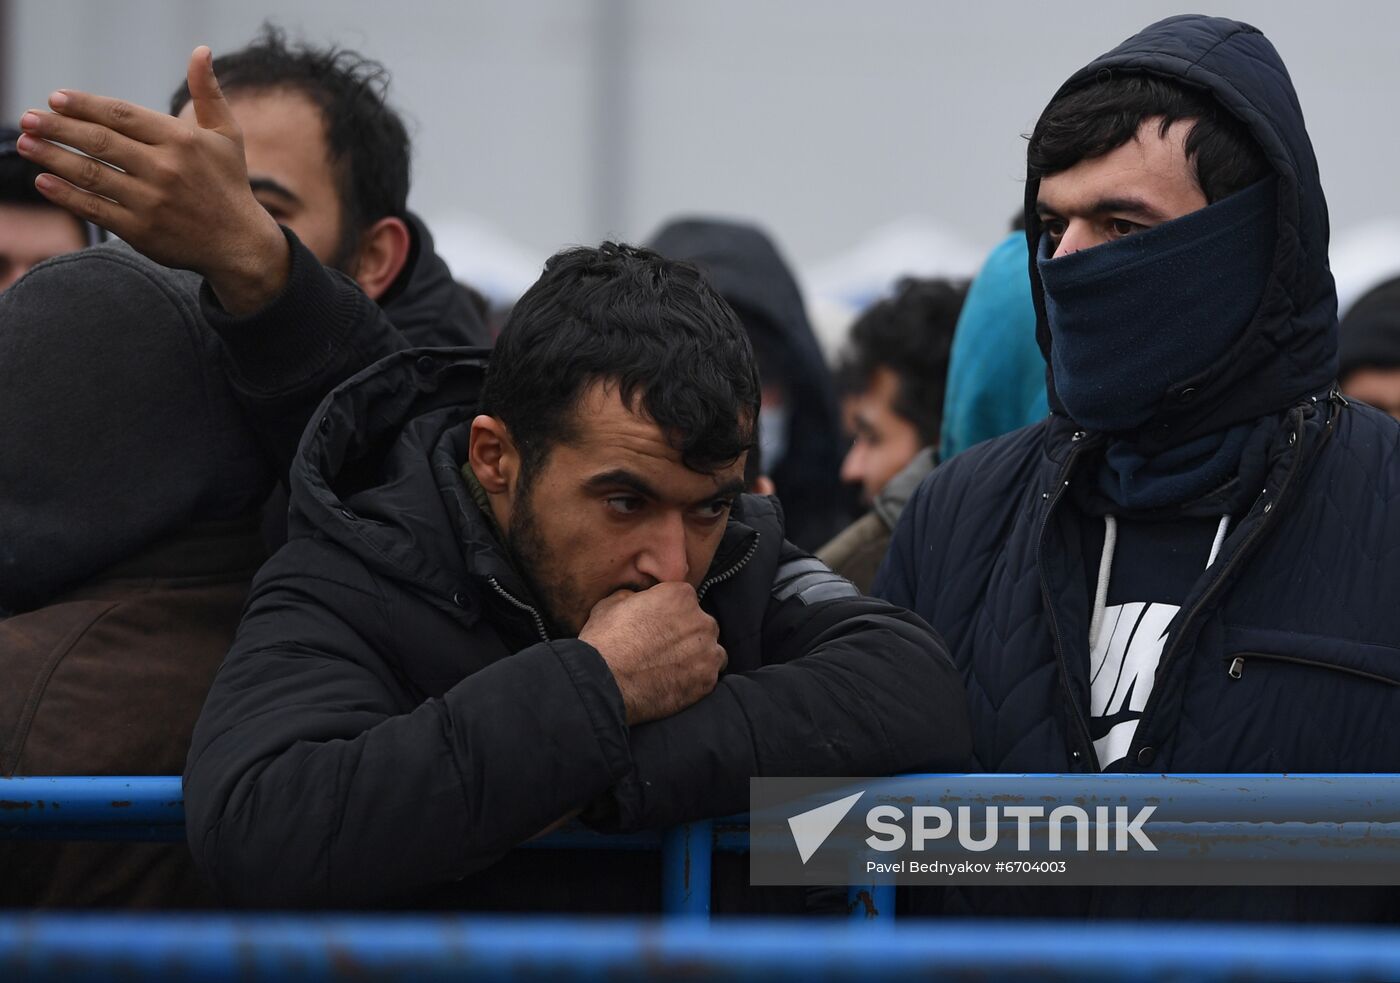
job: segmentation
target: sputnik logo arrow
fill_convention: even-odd
[[[789,818],[788,822],[804,866],[826,840],[863,794],[862,790],[846,797]]]

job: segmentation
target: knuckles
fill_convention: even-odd
[[[103,167],[95,159],[85,158],[80,165],[77,183],[86,188],[96,188],[101,184],[103,177]]]
[[[176,163],[169,160],[162,156],[155,159],[150,166],[150,174],[158,189],[162,194],[177,185],[180,181],[184,174],[183,169]]]
[[[128,122],[135,114],[135,107],[130,103],[118,100],[111,103],[108,110],[108,116],[114,123],[119,125]]]
[[[104,224],[102,220],[105,213],[105,207],[101,199],[91,195],[85,195],[78,200],[77,205],[84,218],[96,224]]]
[[[88,143],[88,152],[95,157],[105,157],[110,153],[113,143],[111,131],[100,127],[94,129]]]

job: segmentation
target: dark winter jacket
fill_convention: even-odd
[[[1122,769],[1139,772],[1400,772],[1393,721],[1400,710],[1400,606],[1395,603],[1396,562],[1400,550],[1400,423],[1329,394],[1336,349],[1335,295],[1327,263],[1327,216],[1312,152],[1285,68],[1268,42],[1253,28],[1220,19],[1191,17],[1163,20],[1075,75],[1070,86],[1108,70],[1153,72],[1202,86],[1247,124],[1278,174],[1278,239],[1274,271],[1257,313],[1228,356],[1197,378],[1179,380],[1144,431],[1169,445],[1241,420],[1277,420],[1277,427],[1262,456],[1221,494],[1243,502],[1217,559],[1192,588],[1170,626],[1151,695]],[[1051,419],[970,449],[934,471],[905,510],[875,592],[924,616],[946,639],[967,684],[977,763],[990,772],[1077,772],[1097,769],[1087,723],[1091,570],[1100,557],[1085,555],[1082,532],[1090,518],[1077,505],[1082,484],[1091,479],[1106,438],[1082,430],[1062,414],[1051,378]],[[1390,920],[1400,917],[1395,891],[1294,889],[1141,889],[957,891],[954,904],[999,913],[1237,918]],[[1050,344],[1038,278],[1031,266],[1043,349]],[[1040,231],[1029,208],[1032,242]]]
[[[345,346],[333,328],[315,332],[316,317],[275,304],[275,323],[223,316],[196,274],[161,267],[119,242],[60,257],[39,265],[0,297],[0,417],[6,430],[0,457],[0,613],[27,611],[197,522],[237,518],[258,508],[289,463],[305,422],[331,387],[387,352],[410,346],[463,345],[485,336],[485,328],[438,256],[426,228],[413,218],[414,252],[403,282],[386,302],[394,326]],[[301,279],[315,261],[297,242],[293,250],[293,275]],[[258,432],[272,406],[279,410],[271,436]],[[340,304],[356,310],[370,301],[344,292]]]
[[[432,236],[423,221],[410,212],[406,217],[411,233],[410,253],[403,270],[378,301],[393,329],[377,341],[383,352],[413,347],[491,346],[491,331],[472,302],[468,289],[454,280],[444,260],[435,252]],[[262,533],[270,553],[287,541],[288,494],[285,484],[279,484],[266,504]],[[216,317],[214,322],[223,328],[239,354],[237,333],[242,325]],[[298,413],[304,423],[310,411],[329,390],[329,386],[314,394],[304,414]],[[282,455],[295,444],[275,450],[280,472],[285,472],[290,459]],[[343,380],[345,374],[329,380],[330,385]]]
[[[838,480],[843,454],[833,381],[808,320],[796,280],[769,237],[756,227],[727,221],[697,218],[669,222],[653,239],[650,246],[666,257],[695,263],[739,315],[753,344],[765,386],[780,384],[786,388],[788,415],[785,451],[780,460],[763,460],[764,471],[772,478],[787,518],[788,538],[805,549],[815,550],[851,522],[850,495]]]
[[[768,498],[746,497],[737,505],[701,593],[730,659],[714,693],[671,718],[628,728],[618,687],[596,649],[574,638],[548,638],[525,585],[506,558],[459,473],[487,359],[484,353],[418,350],[394,354],[335,390],[307,432],[292,472],[292,540],[260,572],[236,640],[199,719],[185,775],[188,840],[197,861],[225,900],[253,905],[448,905],[469,907],[620,910],[655,907],[653,861],[568,855],[544,866],[533,852],[507,853],[556,820],[585,806],[584,817],[605,830],[654,827],[747,809],[749,776],[880,774],[917,768],[958,768],[968,751],[962,690],[937,638],[915,617],[858,593],[815,560],[784,542],[781,512]],[[305,291],[285,304],[341,310],[333,296]],[[372,334],[373,309],[365,308],[357,332]]]
[[[257,526],[258,509],[294,451],[305,421],[333,385],[406,340],[381,322],[374,333],[313,332],[315,317],[297,317],[285,302],[299,297],[315,309],[324,295],[291,288],[270,311],[283,320],[270,331],[258,318],[228,319],[200,289],[200,277],[156,265],[120,243],[42,263],[0,298],[0,407],[6,430],[0,473],[0,662],[10,698],[0,698],[0,771],[4,774],[169,774],[183,767],[195,718],[232,637],[255,571],[265,556]],[[208,895],[183,845],[29,844],[6,846],[0,904],[181,907],[205,902]],[[454,285],[424,239],[441,277],[419,262],[417,319],[453,315]],[[340,309],[353,314],[372,305],[347,280],[324,271],[292,236],[293,282],[341,283]],[[452,337],[450,327],[420,324],[419,338]]]
[[[276,479],[220,366],[221,344],[199,313],[197,275],[162,268],[120,244],[110,244],[40,263],[0,299],[0,606],[9,608],[0,630],[0,775],[169,774],[179,771],[202,699],[229,644],[254,572],[265,556],[257,534],[256,511]],[[177,907],[200,903],[207,896],[187,852],[176,844],[0,843],[0,905]]]
[[[389,321],[411,347],[490,346],[492,338],[488,327],[471,301],[468,291],[454,280],[445,262],[435,251],[432,236],[423,221],[411,213],[406,217],[411,233],[411,250],[403,271],[378,301]]]

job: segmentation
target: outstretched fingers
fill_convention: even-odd
[[[106,229],[124,239],[129,238],[128,230],[131,226],[133,217],[129,209],[117,202],[93,193],[85,191],[52,174],[43,174],[36,179],[35,186],[48,200],[86,221]]]
[[[25,133],[17,142],[17,149],[27,159],[79,189],[128,204],[139,192],[139,185],[135,178],[93,157],[81,154]]]
[[[29,136],[74,148],[89,156],[106,162],[127,171],[140,171],[142,162],[149,153],[149,148],[105,126],[69,118],[58,114],[29,110],[21,118],[21,129]]]
[[[71,119],[99,125],[139,143],[156,144],[178,139],[189,127],[169,115],[123,100],[72,90],[63,89],[50,94],[49,105],[54,112]]]

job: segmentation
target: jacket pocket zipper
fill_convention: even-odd
[[[1400,680],[1329,662],[1264,652],[1244,652],[1232,656],[1227,671],[1229,677],[1238,681],[1242,676],[1246,658],[1292,663],[1345,673],[1392,686],[1400,686]]]

